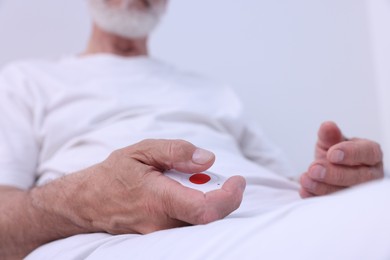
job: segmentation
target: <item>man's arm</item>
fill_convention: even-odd
[[[25,191],[10,187],[4,186],[0,186],[0,259],[20,259],[39,246],[53,240],[69,236],[80,233],[85,233],[87,230],[72,223],[69,219],[54,212],[47,212],[38,208],[32,201],[31,191]],[[48,203],[55,203],[55,198],[53,197]]]
[[[382,178],[384,177],[383,160],[383,156],[380,145],[377,143],[366,139],[354,138],[349,140],[344,137],[336,124],[332,122],[326,122],[321,125],[318,134],[318,140],[316,145],[315,160],[310,166],[307,172],[301,175],[300,182],[302,187],[300,193],[303,198],[329,194],[355,185]]]
[[[221,189],[204,194],[202,192],[185,187],[162,174],[163,170],[172,169],[190,173],[204,171],[214,163],[214,155],[187,142],[178,140],[146,140],[134,145],[115,151],[103,162],[82,171],[63,177],[41,187],[36,187],[29,191],[24,191],[8,187],[0,187],[0,259],[22,258],[36,248],[48,242],[80,233],[105,232],[113,234],[136,233],[146,234],[158,230],[171,228],[191,224],[204,224],[223,218],[239,207],[245,187],[245,180],[237,175],[227,180]]]

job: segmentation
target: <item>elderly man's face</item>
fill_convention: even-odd
[[[167,0],[89,0],[90,9],[94,22],[102,29],[115,34],[128,38],[140,38],[148,36],[158,23],[166,8]]]

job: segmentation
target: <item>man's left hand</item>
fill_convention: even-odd
[[[379,144],[370,140],[357,138],[347,139],[343,136],[338,126],[332,122],[326,122],[321,125],[318,134],[318,140],[316,145],[315,158],[314,162],[310,166],[308,171],[303,174],[300,179],[301,187],[300,194],[302,198],[310,197],[329,194],[355,185],[382,178],[384,177],[383,162],[383,155]]]

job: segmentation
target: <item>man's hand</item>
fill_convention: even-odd
[[[329,194],[351,186],[377,179],[383,178],[384,174],[382,158],[383,157],[380,145],[370,140],[355,138],[349,140],[344,137],[336,124],[332,122],[326,122],[321,125],[318,134],[318,139],[315,152],[315,160],[310,166],[307,172],[302,175],[300,179],[301,187],[300,193],[302,198]]]
[[[56,180],[41,187],[37,187],[27,192],[12,188],[0,187],[0,259],[21,258],[38,246],[54,240],[82,233],[103,232],[114,234],[137,233],[146,234],[154,231],[192,224],[205,224],[225,217],[239,207],[245,187],[244,177],[237,176],[229,178],[221,189],[205,193],[188,188],[163,175],[163,170],[172,169],[190,173],[204,171],[212,165],[215,159],[214,154],[181,140],[146,140],[134,145],[115,151],[103,162],[81,171]]]
[[[146,140],[134,145],[115,151],[102,163],[73,176],[74,187],[63,190],[65,202],[80,205],[72,211],[63,211],[61,206],[55,209],[62,214],[66,215],[78,225],[85,227],[89,230],[99,232],[104,231],[112,234],[135,233],[144,234],[159,230],[177,227],[190,224],[205,224],[223,218],[239,207],[245,186],[245,180],[238,176],[228,179],[221,189],[207,193],[202,192],[185,187],[162,174],[164,170],[175,169],[183,172],[192,173],[207,170],[213,164],[215,157],[211,152],[198,148],[187,142],[179,140],[174,141],[162,140]]]

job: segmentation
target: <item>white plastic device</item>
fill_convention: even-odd
[[[181,172],[174,170],[169,170],[163,173],[172,179],[177,181],[183,185],[190,188],[196,189],[205,193],[214,190],[221,188],[223,184],[226,180],[224,177],[208,171],[197,173],[190,174]]]

